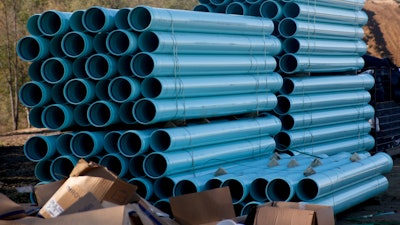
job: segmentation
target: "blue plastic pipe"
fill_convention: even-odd
[[[141,91],[144,97],[157,99],[172,98],[200,97],[207,96],[216,96],[225,95],[242,94],[262,92],[270,92],[274,93],[281,89],[283,83],[283,79],[281,75],[273,72],[274,73],[247,75],[240,75],[232,76],[228,75],[224,76],[187,76],[175,78],[173,77],[151,77],[143,79],[141,86]]]
[[[107,48],[109,53],[116,56],[131,55],[137,52],[138,50],[138,34],[135,32],[127,30],[121,29],[116,29],[118,30],[114,30],[109,33],[106,39],[106,46]]]
[[[109,83],[111,82],[111,79],[101,79],[103,80],[99,80],[96,82],[95,91],[96,97],[101,100],[108,101],[112,100],[111,99],[111,97],[109,95],[107,90],[108,90]]]
[[[74,11],[73,11],[71,16],[70,19],[70,26],[71,30],[79,32],[85,32],[85,27],[83,25],[83,20],[82,22],[83,15],[85,11],[86,10],[76,10]]]
[[[286,3],[292,2],[305,3],[306,3],[314,5],[320,5],[332,7],[337,8],[342,8],[352,10],[361,10],[363,7],[365,3],[365,0],[312,0],[314,1],[306,0],[281,0]]]
[[[132,29],[141,32],[152,30],[172,31],[176,32],[179,31],[205,33],[222,33],[254,35],[267,35],[271,34],[274,28],[274,24],[271,20],[263,18],[244,16],[239,17],[235,15],[182,10],[170,9],[155,8],[147,6],[136,6],[129,14],[129,23]]]
[[[72,64],[72,66],[73,74],[78,78],[89,78],[88,74],[86,73],[86,69],[85,69],[87,58],[85,57],[81,57],[83,58],[75,58]]]
[[[21,102],[24,106],[32,108],[35,107],[39,107],[44,106],[48,104],[52,101],[51,90],[51,86],[43,82],[31,81],[28,82],[22,85],[19,91],[19,98]]]
[[[188,119],[212,117],[216,117],[230,115],[267,111],[273,109],[277,103],[276,96],[272,93],[265,92],[265,93],[246,94],[238,95],[221,96],[178,99],[166,99],[156,100],[145,98],[139,100],[134,104],[133,113],[135,118],[138,123],[145,124],[151,124],[165,121],[181,119]]]
[[[119,153],[118,145],[118,141],[121,136],[125,131],[119,130],[110,130],[112,131],[108,131],[104,138],[104,147],[105,151],[111,154],[112,153]]]
[[[137,78],[135,77],[119,76],[114,78],[110,81],[110,82],[108,86],[108,93],[112,101],[119,103],[129,102],[130,101],[134,101],[140,98],[141,96],[141,81]]]
[[[64,92],[64,88],[66,83],[59,83],[52,85],[51,90],[52,99],[54,103],[61,104],[66,104],[68,103],[63,92]]]
[[[194,5],[193,11],[208,12],[214,12],[215,8],[216,7],[210,4],[199,4],[195,6]]]
[[[129,12],[133,9],[131,8],[120,8],[115,15],[114,18],[115,25],[117,29],[128,30],[130,30],[131,29],[129,24],[128,22],[128,18]]]
[[[130,65],[133,57],[135,57],[132,55],[126,55],[119,57],[117,63],[118,72],[121,76],[125,76],[129,77],[134,75]]]
[[[141,177],[137,177],[129,180],[128,183],[132,184],[137,186],[138,188],[136,191],[138,195],[147,200],[149,200],[153,199],[154,194],[154,190],[153,185],[154,181],[152,179],[148,178]]]
[[[314,93],[308,94],[307,93],[294,95],[278,95],[278,102],[277,106],[274,110],[277,114],[281,115],[289,113],[307,111],[311,110],[326,109],[342,107],[353,106],[359,106],[367,104],[370,101],[371,97],[370,93],[368,91],[357,90],[353,91],[331,92]]]
[[[86,127],[91,126],[91,125],[88,119],[87,114],[88,109],[90,105],[91,104],[81,104],[75,106],[73,112],[74,119],[77,125],[81,126],[82,127]]]
[[[123,155],[127,157],[133,157],[147,153],[150,149],[150,144],[151,140],[150,139],[151,135],[154,130],[155,129],[148,129],[144,130],[128,130],[121,134],[117,144],[119,152]]]
[[[41,75],[40,71],[42,63],[42,61],[34,61],[29,65],[28,72],[29,77],[32,81],[36,81],[41,82],[39,81],[44,81],[42,76]]]
[[[259,7],[259,12],[260,16],[265,17],[263,18],[268,18],[275,21],[280,21],[284,16],[283,11],[284,13],[283,7],[281,3],[277,1],[264,1]]]
[[[29,122],[33,127],[40,128],[45,128],[45,127],[41,119],[41,116],[44,109],[44,107],[34,107],[30,109],[28,117],[29,121]]]
[[[265,155],[272,152],[275,148],[275,143],[272,137],[260,137],[262,138],[257,138],[220,144],[211,145],[207,146],[178,151],[164,152],[154,152],[146,156],[145,160],[143,164],[144,170],[147,175],[152,178],[158,178],[169,175],[215,165],[217,164],[226,163],[253,157]]]
[[[141,154],[143,155],[138,155],[130,158],[129,161],[129,172],[132,176],[136,178],[143,177],[147,177],[146,173],[144,172],[143,165],[144,160],[146,156],[147,155]]]
[[[35,36],[39,36],[43,35],[38,26],[38,20],[40,16],[40,14],[33,14],[28,18],[26,26],[27,30],[31,35]]]
[[[18,41],[16,49],[19,57],[20,58],[25,61],[33,62],[35,61],[44,60],[50,56],[49,44],[49,40],[45,38],[37,36],[25,36]]]
[[[117,75],[117,59],[114,57],[109,55],[98,53],[100,54],[94,54],[89,57],[86,62],[85,68],[88,75],[88,76],[94,80],[110,79]]]
[[[89,107],[87,111],[87,117],[91,125],[97,127],[107,127],[111,125],[116,124],[120,122],[119,113],[119,106],[117,103],[105,101],[103,100],[98,100],[100,101],[93,102]]]
[[[25,156],[31,161],[36,162],[37,162],[50,159],[57,154],[56,145],[56,143],[57,135],[44,136],[42,135],[35,135],[37,136],[30,137],[26,142],[23,148]]]
[[[367,46],[365,42],[361,40],[339,40],[325,39],[321,39],[302,37],[296,38],[287,38],[282,42],[282,46],[283,50],[287,53],[299,54],[332,55],[354,55],[356,54],[360,56],[364,55],[367,51]]]
[[[46,36],[50,36],[50,37],[63,35],[69,31],[70,29],[70,24],[69,20],[72,14],[73,13],[67,12],[63,12],[55,10],[50,10],[43,12],[39,17],[37,23],[38,23],[38,27],[42,34]]]
[[[46,182],[54,180],[53,179],[53,177],[51,175],[50,171],[52,160],[43,160],[38,162],[37,162],[34,169],[34,174],[37,179],[42,182]]]
[[[226,5],[230,4],[233,0],[210,0],[210,3],[217,6],[220,5]]]
[[[99,32],[101,33],[97,33],[93,34],[95,35],[93,39],[93,47],[97,53],[102,54],[108,54],[108,51],[106,42],[109,32]]]
[[[54,104],[46,106],[42,113],[41,118],[42,121],[45,127],[52,130],[65,130],[74,126],[75,122],[74,118],[73,111],[74,110],[72,106],[63,104]]]
[[[83,158],[88,158],[99,155],[103,152],[104,148],[104,137],[107,132],[103,131],[95,131],[91,132],[87,131],[80,131],[75,134],[71,140],[70,147],[72,152],[76,157]]]
[[[44,61],[41,67],[41,74],[44,80],[49,83],[51,84],[64,83],[68,81],[69,79],[73,78],[72,67],[72,62],[66,58],[52,57],[53,58],[49,58]]]
[[[164,199],[160,199],[153,203],[153,206],[160,210],[168,215],[173,215],[172,212],[171,206],[168,198]]]
[[[60,35],[62,36],[56,36],[52,38],[51,39],[49,43],[49,48],[50,52],[53,57],[65,58],[67,56],[63,50],[62,47],[62,42],[64,35]]]
[[[82,21],[83,25],[88,32],[97,33],[109,31],[113,30],[115,28],[115,24],[114,19],[115,15],[118,11],[117,9],[103,8],[105,7],[96,6],[92,6],[85,11],[82,17]]]
[[[158,53],[196,54],[236,54],[240,55],[244,54],[251,55],[276,55],[281,52],[281,41],[276,37],[271,35],[263,36],[263,34],[251,36],[240,35],[218,34],[197,33],[177,32],[174,33],[162,31],[147,31],[149,32],[144,32],[139,35],[138,44],[140,49],[145,52]]]
[[[251,56],[247,55],[179,55],[175,56],[164,54],[155,54],[142,52],[135,55],[131,62],[131,69],[136,76],[143,78],[153,76],[170,76],[175,77],[191,75],[213,75],[217,74],[222,75],[235,75],[247,73],[256,74],[258,73],[273,72],[277,66],[277,62],[272,56],[256,55]]]
[[[68,33],[63,36],[61,44],[62,50],[67,56],[73,58],[86,57],[92,54],[93,52],[93,36],[83,32],[73,31]]]
[[[269,135],[270,136],[276,135],[281,129],[281,121],[275,116],[266,114],[256,118],[244,118],[236,120],[218,121],[213,121],[210,123],[184,126],[180,127],[166,128],[161,128],[156,130],[151,134],[150,145],[154,151],[170,151],[182,149],[190,149],[196,147],[220,143],[246,139]]]
[[[228,14],[243,15],[249,15],[248,9],[248,5],[240,2],[233,2],[228,5],[227,4],[226,12],[224,13]]]
[[[92,80],[79,78],[75,78],[68,81],[65,85],[63,91],[64,96],[67,102],[73,105],[86,104],[90,103],[95,100],[96,95],[95,94],[95,84]]]
[[[133,109],[135,102],[136,101],[129,101],[121,104],[119,110],[119,114],[121,121],[125,124],[138,124],[138,123],[134,117],[133,114]]]
[[[60,180],[68,178],[71,172],[75,166],[78,162],[78,158],[72,155],[63,155],[65,156],[60,156],[53,160],[51,164],[50,170],[51,176],[52,176],[54,180]]]
[[[264,203],[262,202],[255,201],[251,201],[246,203],[241,211],[240,215],[243,216],[245,216],[249,214],[253,209],[253,208],[258,206]]]
[[[107,168],[114,173],[119,177],[124,177],[128,174],[129,170],[128,169],[129,160],[125,157],[118,153],[112,153],[105,155],[100,159],[99,164]]]
[[[57,138],[56,142],[57,150],[60,155],[71,155],[72,153],[70,146],[71,141],[74,135],[74,132],[62,132]]]

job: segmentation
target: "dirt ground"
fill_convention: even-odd
[[[19,203],[30,203],[30,193],[19,193],[16,188],[33,186],[38,182],[34,176],[34,169],[35,163],[28,161],[24,155],[22,146],[28,138],[39,133],[47,133],[43,130],[32,129],[10,134],[0,135],[0,192],[6,195],[13,200]],[[389,188],[386,192],[344,212],[336,215],[336,225],[346,225],[361,224],[366,225],[377,224],[400,224],[400,156],[393,156],[394,164],[393,170],[385,176],[389,179]]]

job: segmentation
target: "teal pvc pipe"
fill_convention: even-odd
[[[37,23],[38,23],[38,27],[41,32],[43,35],[52,37],[55,36],[63,35],[69,31],[70,29],[70,24],[69,20],[72,14],[73,13],[67,12],[63,12],[55,10],[50,10],[43,12],[39,17]]]
[[[210,0],[210,3],[217,6],[220,5],[227,5],[233,1],[231,0]]]
[[[343,8],[353,10],[361,10],[363,7],[365,3],[365,0],[316,0],[312,1],[308,0],[281,0],[286,3],[292,2],[305,3],[306,3],[314,5],[319,5],[328,6],[336,8]]]
[[[50,56],[49,44],[49,40],[45,38],[36,36],[26,36],[22,38],[17,42],[17,48],[16,46],[17,53],[20,59],[31,62],[37,61],[44,60]]]
[[[259,7],[259,12],[261,17],[268,18],[275,21],[280,21],[284,16],[284,14],[283,5],[281,4],[277,1],[264,1]]]
[[[193,11],[208,12],[214,12],[214,8],[215,8],[213,5],[209,4],[199,4],[195,6],[194,5]]]
[[[243,15],[249,15],[248,9],[248,5],[240,2],[233,2],[228,5],[227,4],[226,12],[224,13],[228,14]]]
[[[183,31],[187,32],[210,33],[222,33],[254,35],[267,35],[271,34],[274,28],[274,24],[269,19],[246,16],[240,17],[233,15],[182,10],[170,9],[155,8],[147,6],[135,6],[129,14],[129,23],[132,29],[141,32],[152,30],[175,31],[173,32]]]
[[[199,3],[202,4],[211,4],[211,1],[209,0],[199,0]]]
[[[90,78],[97,81],[99,80],[112,78],[117,75],[118,71],[117,70],[117,61],[115,57],[109,55],[98,53],[100,54],[94,54],[89,57],[86,62],[85,68],[87,73]]]
[[[41,119],[41,115],[44,109],[44,107],[34,107],[30,109],[28,117],[29,121],[29,122],[33,127],[40,128],[45,128],[44,124],[43,124]]]
[[[63,91],[63,94],[67,102],[73,105],[86,104],[88,104],[94,101],[96,96],[95,93],[95,84],[92,80],[79,78],[75,78],[70,80],[65,84]]]
[[[24,106],[32,108],[35,107],[39,107],[44,106],[48,104],[52,101],[51,90],[51,86],[43,82],[31,81],[28,82],[22,85],[19,91],[19,95],[18,95],[21,102]]]
[[[203,147],[193,148],[189,150],[174,151],[168,152],[153,152],[146,156],[143,165],[145,173],[150,177],[157,178],[169,175],[201,168],[218,164],[232,162],[238,160],[265,155],[272,152],[275,148],[275,143],[273,138],[265,136],[261,138],[257,138],[227,143],[211,145]]]
[[[155,179],[153,186],[154,188],[154,193],[156,197],[160,199],[169,198],[173,196],[174,188],[178,182],[188,176],[189,175],[183,174],[179,174],[175,175],[167,176]]]
[[[295,19],[291,18],[285,18],[279,22],[278,28],[279,34],[285,38],[298,37],[302,37],[325,38],[349,40],[362,39],[364,32],[361,26],[338,24],[319,22],[309,22]]]
[[[181,32],[173,32],[175,33],[160,31],[150,31],[139,34],[138,43],[140,49],[145,52],[158,53],[196,54],[237,54],[241,55],[245,54],[250,55],[278,55],[281,51],[281,42],[277,37],[270,35],[262,35],[252,36],[221,34],[193,33]]]
[[[105,7],[96,6],[92,6],[85,11],[82,17],[82,21],[83,25],[88,32],[97,33],[114,30],[113,29],[115,28],[115,24],[114,19],[115,15],[118,11],[117,9],[103,8]]]
[[[129,160],[125,157],[118,153],[112,153],[105,155],[100,159],[99,164],[107,168],[114,173],[119,177],[125,177],[128,173],[129,172],[128,169]]]
[[[346,56],[347,55],[339,56],[318,55],[294,54],[288,53],[279,58],[279,66],[280,70],[284,73],[290,74],[297,73],[304,73],[308,72],[313,73],[319,73],[342,72],[347,72],[351,71],[355,72],[363,67],[365,63],[362,57],[358,55]]]
[[[310,111],[293,113],[280,116],[282,122],[282,126],[283,130],[291,130],[321,126],[331,125],[340,123],[356,121],[363,120],[367,121],[373,117],[375,113],[375,109],[370,105],[363,105],[365,106],[338,108],[322,110],[314,110]]]
[[[250,4],[248,8],[248,15],[250,16],[261,17],[260,11],[260,7],[261,3],[256,3],[258,4]]]
[[[73,78],[72,67],[72,62],[66,58],[52,57],[53,58],[49,58],[44,61],[41,67],[41,74],[44,80],[49,83],[51,84],[64,83],[68,81],[69,79]]]
[[[28,139],[23,147],[24,153],[25,155],[30,161],[37,162],[45,160],[48,160],[57,154],[56,145],[56,143],[57,135],[51,135],[47,136],[41,135],[38,135],[31,137]]]
[[[65,156],[60,156],[53,160],[51,164],[50,170],[51,176],[52,176],[54,180],[62,180],[68,178],[71,172],[75,166],[78,162],[78,158],[72,155],[63,155]]]
[[[286,149],[290,149],[294,147],[316,144],[343,139],[357,136],[369,134],[371,127],[368,121],[357,121],[355,122],[351,122],[333,125],[312,128],[295,130],[289,131],[282,131],[274,137],[277,144],[277,149],[282,150]]]
[[[151,143],[150,139],[151,135],[154,130],[152,129],[148,129],[146,130],[128,130],[121,134],[117,144],[118,147],[118,151],[123,155],[127,157],[133,157],[147,153],[150,151],[150,143]]]
[[[133,110],[134,117],[138,123],[145,124],[151,124],[159,122],[181,119],[188,119],[212,117],[217,117],[222,116],[248,113],[253,112],[267,111],[272,109],[276,106],[277,102],[276,96],[272,93],[266,93],[246,94],[225,96],[203,97],[179,99],[166,99],[156,100],[145,98],[138,100],[135,104]]]
[[[282,42],[282,46],[283,50],[287,53],[297,54],[334,55],[356,55],[363,56],[367,51],[367,44],[362,40],[342,40],[322,39],[302,37],[296,38],[287,38]]]
[[[115,15],[114,18],[115,25],[117,29],[128,30],[130,30],[131,29],[129,24],[128,22],[128,18],[129,12],[133,9],[131,8],[120,8]]]
[[[339,191],[327,196],[319,198],[313,201],[304,202],[310,204],[315,204],[329,206],[333,208],[334,214],[337,214],[353,207],[365,201],[386,192],[389,186],[389,183],[386,177],[380,175],[365,181],[363,181],[354,185]],[[356,195],[353,193],[357,193]]]
[[[101,100],[91,103],[87,111],[87,117],[91,125],[97,127],[106,127],[120,122],[119,113],[119,105],[116,103],[102,100]]]
[[[254,208],[262,204],[265,204],[262,202],[255,201],[251,201],[247,203],[246,203],[241,211],[240,215],[243,216],[245,216],[249,214],[253,209]]]
[[[100,154],[104,149],[104,137],[107,132],[103,131],[95,131],[91,132],[87,131],[80,131],[75,134],[71,140],[70,147],[72,152],[76,157],[81,158],[89,158]]]
[[[157,200],[157,201],[153,203],[153,206],[160,210],[168,215],[173,215],[171,207],[169,200],[170,199],[161,199]]]
[[[280,88],[280,93],[287,95],[292,94],[316,93],[321,92],[348,91],[360,89],[363,90],[370,90],[375,84],[375,79],[371,74],[367,73],[364,73],[356,75],[328,75],[324,76],[302,77],[285,77],[283,80],[283,85],[281,89]]]
[[[39,36],[43,35],[38,26],[38,20],[40,16],[40,14],[33,14],[28,18],[26,26],[27,30],[31,35],[35,36]]]
[[[37,162],[34,169],[34,174],[37,179],[42,182],[52,181],[53,180],[53,176],[52,178],[50,171],[52,160],[44,160]]]
[[[350,186],[364,180],[374,177],[378,175],[387,173],[391,171],[393,167],[393,160],[387,153],[380,152],[370,157],[339,167],[303,178],[299,182],[296,189],[296,193],[301,201],[311,201]]]
[[[141,177],[136,177],[138,178],[133,178],[128,181],[128,183],[132,184],[137,186],[138,188],[136,191],[138,195],[147,200],[151,200],[153,198],[154,194],[154,190],[153,185],[154,181],[152,179]]]
[[[51,94],[53,102],[59,104],[66,104],[67,102],[67,101],[63,93],[64,87],[65,87],[65,83],[57,83],[59,84],[52,85],[51,90]]]
[[[111,153],[119,153],[118,146],[118,141],[121,136],[125,131],[119,130],[111,130],[113,131],[108,131],[104,138],[104,148],[106,152]]]
[[[216,96],[238,94],[242,94],[262,92],[270,92],[274,93],[281,89],[283,82],[282,76],[277,73],[273,72],[268,74],[240,75],[232,76],[228,75],[224,76],[188,76],[176,78],[172,77],[151,77],[143,79],[141,86],[141,92],[144,97],[157,99],[174,98],[199,97],[210,96]]]
[[[225,13],[227,5],[218,5],[217,7],[216,5],[214,12],[217,13],[221,13],[221,14]]]
[[[182,149],[190,149],[194,147],[204,146],[214,144],[252,138],[269,135],[270,136],[276,135],[281,129],[281,122],[277,117],[267,114],[256,118],[245,118],[236,120],[220,121],[216,121],[206,124],[200,124],[180,127],[168,128],[161,128],[157,129],[151,134],[150,145],[153,150],[158,152],[165,151],[170,151]]]
[[[45,107],[44,111],[42,112],[41,119],[45,127],[52,130],[64,130],[73,127],[75,124],[75,122],[73,114],[73,107],[69,105],[61,104],[53,104]]]
[[[93,47],[96,52],[100,54],[108,54],[108,50],[107,47],[106,42],[109,32],[102,32],[98,33],[95,33],[95,35],[93,39]]]
[[[250,175],[251,174],[247,174],[243,176],[238,176],[234,178],[230,178],[222,182],[221,187],[229,187],[233,203],[233,204],[237,204],[242,202],[249,196],[250,192],[250,185],[251,183],[254,179],[254,174]]]
[[[71,155],[72,153],[70,146],[71,141],[74,135],[74,132],[63,132],[57,137],[56,142],[57,150],[60,155]]]
[[[368,91],[354,90],[356,91],[351,91],[333,92],[304,94],[290,95],[278,95],[278,102],[277,106],[274,110],[274,112],[280,115],[297,112],[301,112],[313,110],[334,108],[352,106],[361,106],[369,103],[371,96]]]
[[[111,97],[109,95],[107,90],[108,90],[109,83],[111,82],[111,79],[101,79],[103,80],[98,80],[96,83],[95,89],[96,97],[101,100],[108,101],[112,100],[111,99]]]
[[[135,102],[136,101],[128,101],[130,102],[125,102],[121,104],[120,105],[119,112],[119,116],[121,120],[124,124],[138,124],[138,123],[134,117],[133,114],[133,109]]]
[[[272,56],[257,55],[253,56],[243,55],[178,55],[174,57],[166,54],[155,54],[142,52],[135,55],[131,62],[131,69],[136,76],[143,78],[153,76],[173,76],[175,77],[191,75],[213,75],[217,74],[222,75],[236,75],[246,73],[256,74],[258,73],[273,72],[278,64]]]
[[[109,33],[106,39],[106,46],[109,53],[116,56],[131,55],[137,52],[138,50],[138,34],[135,32],[127,30],[121,29],[116,29],[118,30],[114,30]]]
[[[141,177],[145,177],[147,176],[144,171],[143,167],[143,163],[146,156],[146,155],[142,154],[144,155],[138,155],[130,158],[129,163],[129,172],[133,177],[137,178]]]
[[[63,36],[61,44],[62,50],[67,56],[73,58],[86,57],[92,54],[94,49],[93,48],[93,36],[89,34],[82,32],[74,31],[70,31],[72,32],[69,32]]]
[[[70,19],[70,24],[71,30],[79,32],[85,32],[85,27],[83,25],[83,20],[82,22],[83,15],[85,11],[86,10],[76,10],[74,11],[73,11],[71,16]]]
[[[33,61],[29,66],[28,70],[28,74],[29,78],[33,81],[37,81],[39,82],[44,81],[42,76],[41,75],[40,71],[42,63],[42,61]]]
[[[134,76],[133,72],[131,69],[130,62],[131,64],[132,58],[135,56],[131,55],[125,55],[120,57],[119,56],[117,63],[118,73],[122,76],[128,76],[126,77]]]
[[[78,78],[89,78],[88,74],[87,73],[85,68],[86,64],[86,62],[88,58],[84,57],[80,58],[75,58],[73,61],[72,66],[73,74]]]
[[[64,35],[60,35],[52,38],[51,39],[49,43],[49,48],[51,55],[51,56],[55,57],[64,58],[67,56],[62,49],[62,42]]]
[[[91,104],[81,104],[75,106],[73,112],[74,119],[77,125],[81,126],[82,127],[86,127],[91,126],[91,125],[88,119],[87,115],[88,109],[90,105]]]
[[[137,78],[133,77],[119,76],[120,77],[116,77],[111,80],[108,86],[108,93],[112,101],[119,103],[129,102],[130,101],[134,101],[140,98],[141,96],[141,81]]]
[[[343,9],[331,7],[313,5],[315,4],[293,2],[289,2],[284,5],[283,12],[286,17],[313,22],[323,22],[343,24],[348,24],[356,26],[361,26],[365,25],[368,21],[368,16],[364,11],[360,10],[355,10]]]

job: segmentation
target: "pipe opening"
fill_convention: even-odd
[[[154,207],[156,207],[156,208],[161,210],[163,212],[167,213],[169,215],[173,215],[172,212],[171,206],[169,202],[164,200],[160,200],[154,203]]]
[[[233,203],[237,203],[241,201],[245,196],[244,189],[243,185],[237,180],[229,179],[231,180],[226,180],[226,181],[222,183],[221,187],[225,187],[227,186],[229,187]]]
[[[132,10],[129,8],[121,8],[123,9],[119,9],[117,13],[116,12],[114,19],[115,17],[115,23],[116,27],[120,29],[124,29],[126,30],[130,29],[130,27],[128,22],[128,18],[129,12]]]
[[[54,83],[53,84],[58,82],[62,79],[66,72],[64,66],[64,65],[59,59],[55,58],[53,58],[46,60],[42,65],[41,71],[44,79],[45,80],[50,83]]]
[[[280,93],[287,95],[292,94],[295,88],[295,86],[294,82],[290,79],[283,79],[283,83],[282,88],[278,91],[280,91]]]
[[[294,126],[294,119],[292,115],[284,115],[280,117],[282,122],[282,126],[283,130],[291,130]]]
[[[143,78],[149,75],[153,72],[155,65],[155,63],[153,59],[150,55],[142,53],[139,53],[132,59],[131,64],[131,69],[136,76]]]
[[[297,66],[298,68],[298,63],[296,58],[294,55],[290,54],[285,54],[287,55],[284,55],[280,58],[279,63],[280,68],[284,73],[288,73],[288,74],[296,72]]]
[[[132,180],[130,180],[129,183],[134,185],[138,187],[137,188],[136,193],[140,196],[146,199],[146,196],[148,200],[149,190],[148,192],[147,187],[142,181],[135,179]]]
[[[220,188],[222,184],[222,181],[218,179],[212,179],[208,180],[205,184],[205,189],[208,190],[214,189],[216,188]]]
[[[260,7],[260,15],[265,18],[273,19],[277,17],[279,10],[277,3],[273,2],[264,2]]]
[[[140,123],[145,124],[149,123],[153,121],[156,115],[156,108],[152,101],[146,99],[142,99],[138,101],[137,101],[134,106],[133,109],[133,113],[136,120],[137,121]]]
[[[157,197],[161,199],[165,199],[173,196],[173,191],[175,184],[175,182],[171,179],[167,177],[163,177],[158,179],[157,179],[154,184],[154,192]]]
[[[121,177],[122,173],[123,167],[122,163],[120,159],[113,155],[107,155],[100,159],[100,161],[99,164],[104,166],[109,170],[116,174],[117,175]]]
[[[278,114],[282,115],[288,113],[290,109],[290,104],[291,106],[289,99],[286,97],[281,95],[277,97],[278,103],[276,107],[275,106],[274,111]]]
[[[107,100],[105,101],[111,100],[110,95],[109,97],[108,91],[103,91],[108,89],[108,86],[111,81],[109,79],[105,79],[103,80],[99,80],[96,84],[95,89],[95,93],[98,98],[102,100]]]
[[[118,143],[119,144],[119,148],[122,154],[128,157],[130,157],[134,156],[139,153],[143,145],[142,140],[139,135],[135,132],[126,132],[121,135],[121,136]]]
[[[62,49],[65,53],[67,55],[70,57],[76,57],[80,56],[85,49],[86,45],[84,38],[79,34],[75,32],[70,32],[65,35],[62,42]]]
[[[282,45],[283,49],[286,53],[297,53],[300,49],[300,42],[295,38],[289,38],[285,40],[284,40]]]
[[[142,86],[141,90],[144,97],[151,98],[155,98],[159,97],[162,91],[162,85],[159,79],[157,78],[149,77],[151,78],[147,78],[142,81]]]
[[[90,123],[94,125],[95,126],[102,126],[106,124],[111,120],[112,114],[111,110],[109,105],[108,105],[103,102],[95,102],[90,105],[88,109],[88,116]]]
[[[80,132],[82,133],[78,133],[72,138],[71,143],[71,149],[74,155],[75,155],[78,157],[84,158],[91,154],[95,146],[95,144],[93,138],[89,134],[85,132]]]
[[[39,81],[37,82],[43,81],[43,77],[41,76],[41,72],[40,72],[42,64],[42,62],[40,61],[33,61],[29,66],[28,70],[28,74],[32,81]]]
[[[129,168],[128,166],[129,172],[133,177],[145,177],[146,175],[146,173],[144,171],[143,164],[145,159],[145,155],[139,155],[131,158],[129,162]]]
[[[104,147],[107,152],[112,153],[117,153],[119,152],[118,148],[118,144],[117,144],[120,137],[121,137],[121,133],[117,131],[111,131],[107,133],[104,138]]]
[[[115,101],[120,103],[123,102],[129,98],[134,91],[131,84],[126,78],[122,77],[119,77],[111,81],[108,87],[109,94],[111,98]]]
[[[171,138],[167,131],[163,130],[157,130],[152,133],[150,141],[151,148],[155,151],[166,151],[171,145]]]
[[[50,171],[52,161],[48,160],[44,160],[39,162],[35,165],[34,172],[35,176],[38,180],[43,181],[49,181],[53,180],[53,176],[52,178]]]
[[[316,198],[318,194],[318,190],[319,190],[317,183],[313,180],[308,178],[303,178],[305,179],[300,180],[297,187],[296,192],[299,198],[304,201],[310,201]]]
[[[144,52],[154,52],[158,48],[160,43],[157,34],[153,32],[143,32],[139,37],[138,42],[139,40],[139,48]]]
[[[59,36],[54,37],[50,40],[49,45],[49,50],[52,56],[53,55],[54,57],[58,57],[62,58],[66,56],[65,52],[64,51],[62,46],[63,36],[59,35]]]
[[[70,145],[73,135],[72,133],[61,133],[63,134],[59,135],[56,141],[56,144],[58,152],[62,155],[68,155],[72,153],[70,147]]]
[[[133,101],[129,101],[121,104],[119,110],[119,115],[122,122],[128,124],[133,124],[137,123],[134,116],[133,115],[133,109],[135,102]]]
[[[298,4],[293,2],[289,2],[285,4],[284,9],[284,13],[285,17],[294,18],[298,17],[300,13],[300,8]]]
[[[45,127],[41,119],[41,115],[44,109],[44,107],[35,107],[31,109],[28,116],[29,117],[29,121],[31,124],[33,126],[37,128],[45,128]]]
[[[200,5],[196,5],[193,9],[193,11],[207,12],[211,12],[210,7],[205,6],[207,5],[201,4]]]
[[[85,31],[85,29],[82,22],[82,19],[84,12],[83,10],[77,10],[73,12],[70,18],[70,26],[72,30],[77,31],[81,31],[81,32]]]
[[[45,108],[42,114],[42,119],[43,123],[47,128],[56,130],[62,127],[64,124],[66,120],[66,112],[64,112],[64,110],[59,107],[55,105],[52,105]]]
[[[69,103],[74,104],[79,104],[85,100],[88,94],[87,86],[80,80],[76,79],[75,79],[68,81],[64,88],[64,94]]]
[[[42,137],[36,136],[38,137],[32,137],[25,143],[24,148],[25,155],[32,161],[39,161],[45,158],[49,150],[49,146],[46,140],[45,141]]]
[[[88,78],[88,74],[86,73],[85,66],[87,59],[88,58],[83,57],[81,58],[77,58],[73,61],[72,66],[72,70],[74,75],[79,78]]]
[[[289,38],[296,34],[297,30],[297,26],[296,21],[290,18],[286,18],[281,21],[280,22],[278,26],[279,33],[284,37],[287,38]]]
[[[192,182],[188,180],[183,180],[179,182],[178,182],[175,187],[174,190],[174,196],[177,196],[187,194],[194,193],[198,192],[198,190],[195,184]]]
[[[242,4],[234,2],[234,3],[229,4],[226,9],[226,14],[244,15],[246,14],[244,6]]]
[[[104,27],[106,20],[106,16],[101,9],[94,7],[93,7],[86,10],[83,16],[83,23],[85,27],[88,31],[94,32],[98,32]]]
[[[30,34],[38,36],[42,35],[42,34],[38,26],[38,20],[40,16],[40,14],[34,14],[28,18],[27,25],[27,29]]]
[[[144,170],[147,175],[152,178],[156,178],[160,177],[164,175],[167,169],[167,162],[165,158],[160,154],[156,153],[151,153],[145,158],[143,166],[144,166]]]
[[[88,60],[86,64],[86,70],[88,75],[92,78],[96,80],[104,78],[109,72],[110,67],[109,63],[107,59],[101,55],[92,55]]]
[[[139,6],[134,8],[133,8],[129,14],[129,19],[128,21],[132,29],[137,31],[141,32],[148,28],[151,24],[152,20],[152,16],[150,12],[147,8]]]
[[[108,34],[107,32],[100,32],[95,35],[93,39],[93,47],[97,53],[102,53],[107,54],[108,52],[107,48],[106,41]]]
[[[90,123],[87,116],[87,112],[90,105],[86,104],[80,104],[75,106],[73,114],[74,114],[74,119],[77,124],[84,127],[85,126],[89,126],[90,124]]]
[[[290,136],[285,132],[279,132],[278,134],[274,136],[274,139],[276,143],[276,148],[279,150],[285,150],[290,146],[291,142]]]
[[[28,61],[32,61],[37,59],[40,54],[41,50],[40,46],[38,42],[39,41],[32,37],[24,37],[18,42],[18,46],[17,51],[18,49],[18,55],[23,59]]]
[[[122,31],[118,30],[114,30],[108,35],[107,40],[107,48],[109,51],[111,53],[115,55],[121,55],[125,53],[129,48],[130,42],[130,40],[126,33]]]
[[[40,106],[44,97],[43,89],[36,83],[32,82],[28,82],[21,87],[20,92],[20,96],[21,104],[22,102],[25,106],[30,107]]]
[[[73,169],[75,165],[74,164],[70,159],[63,157],[62,157],[55,159],[52,163],[51,167],[51,171],[52,177],[56,180],[61,180],[69,177],[69,175]]]
[[[291,191],[291,187],[290,186],[285,180],[281,179],[278,178],[271,181],[269,183],[266,189],[266,193],[269,198],[270,201],[285,201],[289,200],[290,195]]]
[[[133,56],[129,55],[125,55],[123,56],[122,56],[118,59],[117,64],[118,71],[121,76],[132,76],[134,75],[131,69],[131,66],[130,66]]]
[[[268,184],[268,182],[266,179],[260,178],[256,178],[251,184],[251,189],[250,191],[252,198],[258,201],[263,201],[267,200],[266,192],[265,191]]]
[[[60,30],[62,25],[62,22],[60,16],[55,12],[51,11],[47,11],[40,15],[38,22],[39,26],[39,28],[43,34],[48,35],[53,35],[57,34]]]

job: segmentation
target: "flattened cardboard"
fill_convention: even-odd
[[[24,208],[10,199],[6,196],[0,193],[0,220],[8,220],[20,218],[21,218],[27,215],[26,214]]]
[[[223,188],[219,188],[197,193],[188,194],[170,198],[170,202],[173,215],[180,225],[193,225],[204,224],[212,222],[219,221],[226,219],[231,219],[235,218],[235,214],[231,197],[228,186]]]

